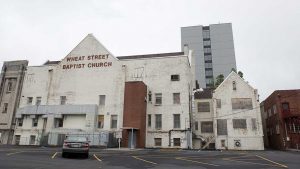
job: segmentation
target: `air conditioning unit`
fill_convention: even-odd
[[[239,140],[234,140],[234,146],[237,147],[241,147],[241,141]]]

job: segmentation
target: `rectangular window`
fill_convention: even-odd
[[[7,87],[7,92],[11,92],[12,90],[13,83],[10,81],[9,80]]]
[[[179,81],[180,80],[180,76],[177,74],[175,75],[171,75],[171,81]]]
[[[216,101],[217,105],[217,108],[221,108],[221,99],[217,99]]]
[[[151,102],[152,102],[152,92],[150,90],[148,93],[148,101]]]
[[[204,53],[211,53],[211,48],[204,48]]]
[[[104,115],[98,115],[98,122],[97,127],[101,129],[104,127]]]
[[[2,113],[7,113],[8,107],[8,103],[4,103],[3,105],[3,109]]]
[[[236,87],[236,82],[234,80],[232,83],[233,90],[234,90],[238,89]]]
[[[247,119],[234,119],[232,120],[233,124],[233,128],[236,129],[247,129],[246,120]]]
[[[33,97],[27,97],[27,105],[32,105],[33,99]]]
[[[275,129],[276,127],[276,134],[280,134],[280,132],[279,125],[277,123]]]
[[[287,102],[283,103],[282,104],[282,109],[285,111],[289,111],[289,103]]]
[[[213,133],[213,122],[211,121],[204,121],[202,122],[201,123],[201,132],[204,133]]]
[[[273,111],[275,115],[277,113],[276,104],[273,105]]]
[[[203,41],[203,45],[206,46],[212,45],[211,44],[210,40],[206,41]]]
[[[155,146],[161,146],[162,144],[162,138],[154,138]]]
[[[210,103],[208,102],[198,102],[197,107],[198,105],[198,112],[210,112]]]
[[[23,126],[23,118],[19,118],[21,119],[18,119],[18,126],[21,127]]]
[[[100,106],[104,106],[105,105],[106,95],[99,95],[99,104]]]
[[[173,93],[173,104],[180,104],[180,93]]]
[[[55,128],[59,128],[63,127],[63,118],[55,118]]]
[[[114,129],[112,128],[117,128],[117,120],[118,116],[116,115],[111,115],[111,128]]]
[[[157,105],[161,105],[162,103],[162,93],[155,93],[155,104]]]
[[[181,142],[180,138],[173,138],[173,142],[174,146],[181,146]]]
[[[212,63],[205,63],[205,68],[212,68]]]
[[[217,135],[227,135],[227,119],[218,119],[217,122]]]
[[[36,104],[37,106],[41,104],[41,97],[36,97]]]
[[[257,130],[257,125],[256,118],[252,118],[251,120],[252,124],[252,130]]]
[[[181,127],[180,122],[180,114],[174,114],[173,117],[173,121],[174,119],[173,123],[174,125],[173,124],[174,128],[180,128]]]
[[[194,129],[197,130],[198,130],[199,126],[198,125],[198,121],[195,121],[194,124]]]
[[[207,70],[209,71],[205,71],[205,76],[208,77],[212,77],[213,75],[213,71],[211,70]]]
[[[253,109],[252,100],[251,98],[233,98],[231,99],[232,103],[232,108],[233,110],[242,109]]]
[[[206,38],[204,39],[209,38],[210,38],[210,31],[208,30],[203,30],[203,38]]]
[[[35,135],[31,135],[30,138],[30,142],[29,143],[30,145],[34,145],[35,144],[36,136]]]
[[[152,117],[150,113],[148,116],[148,127],[151,128],[151,117]]]
[[[65,105],[66,103],[66,96],[60,96],[60,105]]]
[[[155,128],[157,129],[161,129],[162,127],[162,115],[160,114],[156,114],[155,117]]]
[[[33,118],[32,121],[32,127],[37,127],[38,125],[38,118]]]

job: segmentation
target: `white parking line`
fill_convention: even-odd
[[[136,159],[144,162],[153,164],[157,165],[157,163],[146,160],[140,158],[136,156],[131,156]]]
[[[25,151],[19,151],[17,152],[7,153],[6,155],[8,156],[21,153]]]
[[[208,165],[215,166],[219,166],[219,165],[207,163],[198,161],[191,160],[183,158],[176,158],[174,159],[181,160],[191,162],[196,163]]]
[[[100,163],[102,160],[94,154],[93,155],[97,161],[98,160]]]
[[[289,168],[287,166],[273,161],[258,155],[255,155],[258,157],[262,159],[277,165],[284,168]]]
[[[51,158],[54,159],[56,156],[58,152],[55,152],[52,156]]]

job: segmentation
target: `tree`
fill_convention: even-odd
[[[215,87],[217,88],[224,80],[224,76],[225,75],[221,74],[217,76],[216,79]]]

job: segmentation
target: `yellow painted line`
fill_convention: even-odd
[[[288,168],[288,166],[278,163],[263,157],[258,155],[255,155],[258,157],[262,159],[277,165],[283,167],[284,168]]]
[[[56,156],[58,152],[55,152],[52,156],[51,158],[54,159]]]
[[[100,163],[102,160],[94,154],[93,155],[97,161],[98,160]]]
[[[17,152],[7,153],[6,155],[8,156],[21,153],[25,151],[19,151]]]
[[[278,167],[278,165],[266,164],[253,162],[243,161],[230,159],[224,158],[222,159],[225,160],[237,162],[251,164],[261,165],[268,166]]]
[[[219,166],[219,165],[207,163],[198,161],[191,160],[183,158],[176,158],[174,159],[181,160],[191,162],[196,163],[208,165],[215,166]]]
[[[141,161],[149,163],[156,165],[157,165],[157,163],[146,160],[140,158],[136,156],[131,156],[134,158]]]

